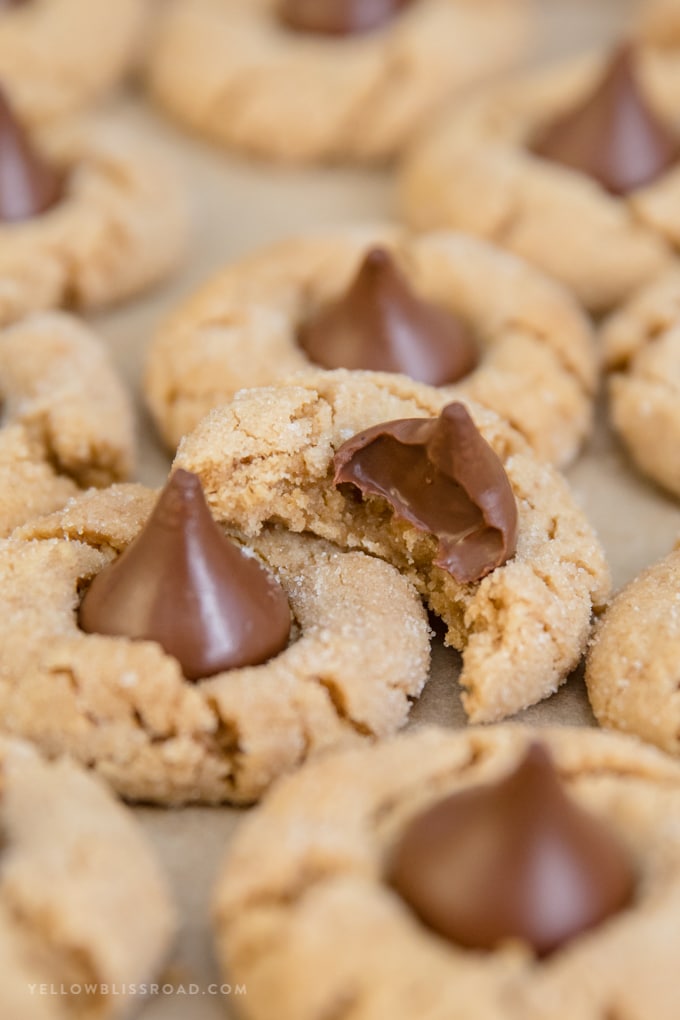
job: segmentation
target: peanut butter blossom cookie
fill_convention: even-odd
[[[0,93],[0,325],[10,322],[33,310],[66,305],[83,309],[96,307],[134,295],[173,271],[182,256],[186,232],[184,200],[176,180],[158,154],[149,149],[138,135],[107,120],[62,124],[30,133],[16,115],[6,96]]]
[[[150,86],[155,98],[185,124],[223,144],[276,160],[381,160],[395,155],[429,112],[447,96],[509,65],[522,52],[527,26],[526,0],[172,0],[156,37],[151,59]]]
[[[601,332],[604,361],[610,373],[609,380],[610,413],[613,424],[635,463],[644,473],[680,498],[680,271],[673,269],[636,294],[605,322]]]
[[[595,351],[589,325],[572,298],[525,263],[480,240],[447,232],[415,237],[394,229],[357,229],[280,243],[228,267],[185,303],[159,331],[149,355],[146,377],[147,400],[164,439],[173,447],[212,408],[242,388],[272,384],[293,372],[321,367],[389,371],[441,388],[448,400],[465,395],[498,412],[522,432],[537,452],[555,463],[571,461],[590,428],[596,377]]]
[[[13,528],[34,516],[58,509],[82,489],[92,485],[103,486],[128,477],[133,467],[135,449],[133,414],[130,400],[102,342],[78,321],[62,313],[40,313],[0,332],[0,395],[4,418],[0,431],[0,536],[7,536]]]
[[[553,693],[579,661],[589,633],[591,610],[608,596],[608,575],[600,545],[560,474],[535,456],[518,433],[494,414],[473,404],[449,403],[442,393],[399,376],[340,371],[304,375],[285,386],[245,390],[214,411],[180,445],[175,464],[199,475],[217,520],[254,538],[273,523],[329,540],[344,548],[357,548],[393,564],[414,584],[428,605],[446,623],[446,642],[462,652],[463,703],[470,718],[477,722],[501,719]]]
[[[25,743],[4,738],[0,739],[1,792],[0,801],[2,876],[0,887],[0,1011],[6,1020],[58,1020],[95,1017],[106,1020],[128,1014],[138,985],[155,979],[175,931],[174,911],[156,859],[129,812],[119,805],[101,783],[67,760],[47,762]]]
[[[656,50],[624,46],[606,58],[581,60],[506,83],[469,100],[439,122],[411,151],[403,166],[400,185],[401,207],[408,224],[419,229],[448,226],[484,236],[521,255],[568,285],[589,308],[598,312],[614,306],[669,264],[680,245],[680,128],[678,104],[665,86],[664,62]]]
[[[118,82],[135,61],[148,13],[143,0],[9,0],[0,0],[0,79],[22,116],[32,124],[44,122],[87,107]]]
[[[66,751],[101,773],[124,797],[159,803],[254,801],[277,776],[323,748],[388,736],[404,723],[429,674],[429,626],[417,594],[392,566],[360,552],[344,552],[319,539],[270,528],[247,546],[228,537],[211,515],[197,477],[179,469],[160,495],[139,486],[118,486],[81,495],[59,513],[29,523],[0,545],[0,636],[3,649],[0,708],[3,730],[27,737],[50,753]]]
[[[630,583],[618,594],[597,628],[587,659],[586,679],[590,701],[596,717],[602,725],[634,733],[674,755],[680,755],[680,698],[677,663],[680,650],[680,547],[670,555],[644,572]]]
[[[598,1020],[619,1015],[629,1020],[674,1020],[680,1009],[676,948],[680,933],[680,767],[667,757],[628,738],[568,727],[550,730],[512,726],[457,732],[422,729],[368,749],[329,755],[281,783],[236,835],[218,889],[216,920],[219,955],[232,980],[247,983],[250,1020],[312,1020],[355,1013],[364,1020],[575,1020]]]

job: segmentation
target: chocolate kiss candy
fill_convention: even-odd
[[[630,46],[624,46],[615,55],[603,79],[594,93],[575,109],[561,117],[541,131],[530,146],[535,154],[589,175],[615,195],[625,195],[656,180],[680,159],[680,139],[659,118],[642,93],[636,77],[634,55]]]
[[[506,939],[520,939],[530,944],[539,955],[545,955],[624,908],[632,900],[635,880],[630,861],[613,833],[596,817],[581,809],[564,791],[547,750],[534,743],[515,772],[499,782],[454,793],[413,820],[393,852],[387,879],[426,925],[453,942],[469,948],[492,950]]]
[[[48,164],[34,147],[26,132],[16,119],[6,98],[0,89],[0,221],[12,222],[30,219],[38,216],[58,203],[64,194],[64,176]]]
[[[378,425],[359,434],[341,446],[334,458],[335,484],[351,483],[364,495],[380,496],[389,502],[396,516],[438,539],[438,551],[434,562],[462,583],[477,581],[509,559],[515,552],[518,516],[514,495],[500,459],[478,431],[464,406],[453,402],[435,419],[405,419]]]
[[[296,31],[333,35],[346,35],[359,34],[378,27],[392,19],[412,0],[282,0],[279,10],[280,19],[286,25]]]
[[[287,646],[291,621],[287,598],[275,579],[251,556],[244,553],[224,535],[210,514],[198,477],[180,469],[168,481],[144,529],[123,554],[95,577],[81,604],[79,623],[86,632],[155,641],[179,661],[188,680],[197,680],[225,670],[263,663]]]
[[[326,368],[344,368],[403,373],[418,381],[437,386],[455,382],[473,370],[477,362],[477,349],[469,330],[451,314],[418,298],[388,253],[380,248],[368,252],[348,292],[337,301],[323,308],[302,325],[298,333],[298,342],[313,362]]]

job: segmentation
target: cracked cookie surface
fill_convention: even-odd
[[[680,690],[678,684],[678,657],[680,653],[680,548],[639,575],[617,595],[596,629],[586,664],[586,681],[590,703],[601,725],[633,733],[675,755],[680,755]]]
[[[33,125],[64,116],[91,104],[121,79],[135,61],[148,13],[145,8],[145,0],[54,0],[33,0],[22,7],[4,9],[0,15],[0,80],[9,93],[22,118]]]
[[[295,33],[279,24],[276,0],[172,0],[157,34],[151,56],[150,87],[155,98],[183,123],[219,142],[267,158],[298,161],[341,160],[381,160],[395,155],[426,116],[442,99],[509,65],[522,51],[528,27],[525,0],[417,0],[381,30],[341,39]]]
[[[68,178],[64,198],[46,213],[20,223],[0,224],[0,324],[11,323],[31,311],[63,306],[88,309],[123,300],[154,284],[174,270],[182,257],[187,232],[184,196],[167,162],[136,133],[112,119],[95,118],[85,121],[63,123],[40,130],[36,138],[54,166],[63,169]]]
[[[130,1008],[132,995],[122,989],[152,979],[162,963],[175,930],[175,913],[156,858],[129,811],[119,805],[103,785],[67,759],[48,762],[26,743],[1,737],[0,742],[0,809],[2,872],[0,883],[0,1009],[4,1017],[25,1020],[82,1020],[117,1017]],[[74,988],[88,984],[94,989],[77,993]],[[118,988],[115,997],[106,993],[106,986]]]
[[[610,373],[608,382],[611,420],[637,466],[647,475],[680,498],[680,270],[673,269],[637,294],[604,324],[601,333],[604,362]]]
[[[680,935],[680,768],[671,759],[628,738],[585,729],[506,726],[465,731],[425,730],[411,732],[371,749],[330,755],[282,782],[237,833],[217,890],[216,921],[219,956],[233,980],[248,984],[248,1016],[254,1020],[320,1020],[327,1017],[411,1020],[595,1020],[626,1016],[627,1020],[674,1020],[680,1007],[675,946]],[[382,878],[387,852],[413,816],[452,792],[499,779],[513,769],[536,739],[547,745],[571,796],[610,825],[628,849],[640,878],[634,905],[542,961],[517,942],[487,953],[466,950],[429,932]]]
[[[82,587],[136,537],[151,511],[157,494],[138,485],[88,492],[56,514],[30,523],[0,545],[0,614],[4,660],[0,666],[0,712],[3,730],[28,738],[50,753],[66,751],[96,770],[127,798],[162,803],[254,801],[280,773],[294,768],[315,751],[342,743],[364,742],[391,734],[406,722],[411,700],[418,696],[427,678],[430,652],[428,620],[413,588],[391,566],[359,552],[345,553],[320,540],[271,528],[250,544],[255,554],[272,570],[286,591],[295,622],[296,640],[265,665],[230,670],[195,684],[184,679],[178,662],[154,643],[83,633],[76,618]]]
[[[0,430],[0,537],[30,518],[59,508],[82,487],[106,485],[128,477],[134,465],[135,447],[133,413],[130,399],[117,374],[106,346],[79,321],[65,314],[52,312],[36,314],[0,332],[0,398],[3,409],[3,424]]]
[[[358,548],[391,562],[408,577],[447,626],[446,642],[462,652],[463,704],[472,722],[492,721],[505,717],[552,694],[580,660],[589,632],[592,607],[601,604],[608,594],[608,573],[601,546],[562,477],[548,464],[537,459],[520,435],[493,413],[464,400],[481,434],[501,459],[519,506],[518,554],[478,583],[460,584],[448,573],[432,564],[437,540],[394,518],[383,500],[373,497],[363,502],[350,499],[333,486],[333,456],[348,438],[376,424],[403,418],[437,416],[448,401],[439,391],[393,374],[335,372],[307,373],[282,386],[241,391],[231,402],[213,410],[181,444],[174,464],[198,474],[215,518],[249,536],[257,536],[268,522],[282,524],[296,532],[311,532],[346,548]]]
[[[355,229],[280,243],[228,267],[185,302],[160,330],[150,350],[146,374],[146,391],[150,408],[167,443],[173,447],[212,408],[245,387],[269,385],[298,370],[315,368],[296,341],[296,331],[304,318],[345,290],[365,253],[377,244],[391,252],[419,295],[464,319],[480,342],[481,365],[457,385],[441,388],[450,400],[465,395],[509,419],[539,454],[560,465],[572,460],[590,429],[597,374],[595,350],[589,325],[571,297],[526,264],[478,239],[450,233],[416,237],[389,227]]]
[[[400,209],[408,225],[419,230],[448,227],[480,235],[522,256],[568,286],[587,307],[596,312],[612,308],[670,265],[680,245],[680,167],[676,166],[652,184],[623,198],[614,197],[590,177],[533,155],[527,147],[538,128],[574,106],[591,92],[606,66],[606,57],[581,58],[548,70],[531,73],[491,87],[454,108],[419,139],[404,160],[399,183]],[[642,65],[645,89],[654,108],[672,124],[677,122],[678,94],[668,89],[665,57],[653,48],[645,53]]]

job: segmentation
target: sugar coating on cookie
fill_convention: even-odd
[[[595,351],[589,324],[570,296],[527,264],[479,239],[445,232],[415,237],[395,228],[355,228],[281,243],[229,266],[184,303],[159,330],[148,355],[145,388],[150,409],[166,442],[173,447],[212,408],[245,387],[269,385],[294,372],[316,368],[297,341],[301,326],[348,287],[367,252],[377,247],[389,253],[419,299],[460,318],[478,345],[478,367],[453,386],[443,387],[449,398],[469,397],[507,418],[541,456],[561,465],[572,460],[590,429],[597,372]]]
[[[0,80],[24,118],[32,124],[40,124],[74,112],[92,104],[104,93],[117,84],[131,67],[138,55],[148,14],[143,0],[52,0],[47,3],[27,0],[22,5],[0,11]]]
[[[0,610],[4,662],[0,688],[2,729],[26,737],[50,752],[65,751],[89,765],[126,798],[157,803],[220,802],[248,803],[257,799],[273,780],[319,750],[343,743],[361,743],[393,733],[406,722],[411,703],[427,680],[430,653],[428,621],[416,593],[392,566],[358,552],[344,552],[318,539],[269,528],[246,546],[274,574],[287,595],[294,621],[293,638],[287,648],[263,665],[232,669],[195,684],[185,680],[178,661],[153,642],[83,633],[76,620],[82,593],[91,579],[130,545],[148,518],[158,494],[130,484],[84,494],[58,513],[30,523],[0,545]]]
[[[407,223],[418,230],[447,227],[483,236],[524,257],[570,287],[588,309],[606,311],[669,266],[680,241],[680,218],[677,213],[680,190],[680,162],[646,186],[623,197],[612,194],[592,177],[530,151],[538,133],[596,93],[611,66],[612,54],[569,61],[553,69],[531,73],[489,88],[452,109],[416,142],[402,164],[399,187],[400,209]],[[635,51],[635,78],[641,101],[673,132],[676,121],[678,95],[669,90],[665,56],[654,47]],[[642,120],[639,106],[634,119],[637,126]]]
[[[591,706],[601,725],[633,733],[675,755],[680,754],[680,695],[677,664],[680,645],[680,551],[676,550],[633,580],[618,594],[597,627],[586,661],[586,682]]]
[[[136,133],[110,117],[86,121],[64,122],[34,132],[34,142],[48,161],[64,175],[64,190],[62,199],[42,214],[11,224],[0,224],[0,325],[13,322],[32,311],[64,306],[88,309],[103,306],[138,294],[174,271],[183,254],[187,231],[186,207],[183,192],[165,158]]]
[[[680,271],[673,269],[636,294],[604,323],[600,333],[605,367],[609,370],[608,388],[611,421],[635,463],[640,470],[676,496],[680,496]]]
[[[75,318],[55,312],[35,314],[0,332],[0,394],[5,418],[0,433],[0,535],[4,536],[28,519],[60,508],[83,487],[106,485],[129,477],[135,462],[134,422],[131,401],[102,342]]]
[[[149,78],[151,93],[172,114],[193,129],[225,145],[271,159],[294,161],[381,160],[394,156],[432,110],[446,97],[510,65],[523,51],[527,30],[527,6],[523,0],[414,0],[371,32],[336,36],[297,30],[279,20],[279,0],[172,0],[161,23],[152,47]]]
[[[134,984],[155,979],[175,931],[175,913],[158,861],[133,818],[100,783],[69,760],[47,761],[26,743],[0,738],[2,853],[2,885],[0,893],[0,966],[3,976],[0,991],[0,1009],[4,1017],[49,1020],[90,1016],[94,999],[98,1018],[119,1017],[122,1009],[131,1005]],[[54,991],[62,981],[70,990],[62,995]],[[86,983],[97,988],[96,994],[85,990]],[[106,991],[116,987],[115,997]]]
[[[447,624],[447,643],[463,652],[463,703],[471,720],[479,722],[500,719],[552,694],[576,665],[586,645],[593,605],[600,605],[608,594],[608,573],[599,542],[559,473],[536,458],[516,431],[491,412],[466,402],[477,428],[501,460],[518,504],[519,526],[516,555],[478,583],[462,584],[433,564],[437,540],[394,518],[384,499],[361,500],[340,491],[333,483],[335,454],[344,442],[371,426],[400,419],[437,417],[447,401],[439,392],[397,376],[337,371],[302,375],[287,385],[242,391],[229,403],[212,411],[181,444],[174,464],[199,474],[215,518],[249,536],[257,536],[268,522],[280,523],[297,532],[311,532],[347,548],[358,548],[393,563],[414,583],[429,606]]]
[[[367,1020],[455,1017],[516,1020],[598,1020],[623,1008],[629,1020],[673,1020],[680,1007],[675,946],[680,935],[680,767],[667,757],[629,738],[573,727],[549,729],[508,726],[463,731],[425,730],[408,733],[374,748],[331,755],[284,781],[242,827],[229,851],[217,892],[216,927],[219,958],[233,981],[247,982],[249,1015],[255,1020],[321,1020],[349,1002]],[[385,879],[395,844],[414,817],[447,796],[498,781],[515,770],[537,739],[549,751],[568,796],[612,831],[633,863],[637,889],[631,905],[540,961],[525,944],[511,940],[491,952],[470,951],[431,932]]]

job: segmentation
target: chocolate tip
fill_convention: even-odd
[[[206,513],[210,513],[199,476],[180,467],[169,478],[161,492],[154,512],[154,516],[157,522],[163,526],[175,529],[181,529],[188,518],[195,518],[204,507]]]
[[[166,487],[178,490],[182,490],[187,492],[202,489],[201,481],[198,475],[183,468],[177,468],[170,477]]]
[[[376,271],[385,269],[391,265],[393,260],[387,249],[380,247],[374,247],[368,251],[364,258],[363,264],[364,268]]]
[[[632,39],[624,39],[619,45],[615,47],[611,54],[609,62],[609,74],[620,75],[630,77],[635,75],[637,60],[637,48]]]
[[[441,417],[456,422],[467,422],[474,423],[470,414],[465,405],[458,401],[455,401],[445,406],[442,410]]]
[[[527,747],[520,764],[520,768],[527,766],[534,768],[547,769],[554,771],[554,761],[551,753],[544,743],[536,740],[532,740]]]

